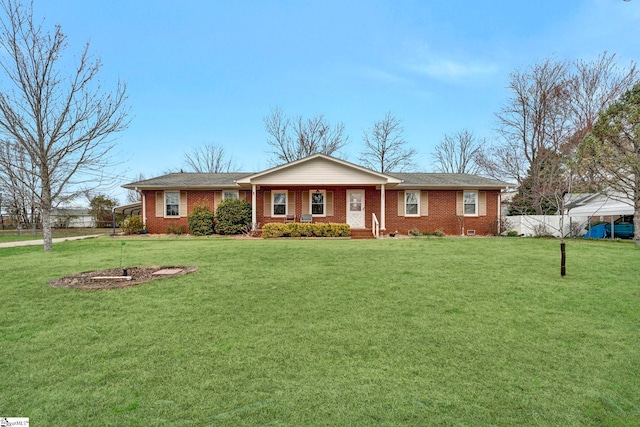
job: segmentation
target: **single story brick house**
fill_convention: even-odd
[[[252,222],[258,230],[263,224],[274,222],[300,221],[303,215],[315,222],[348,223],[353,232],[375,233],[378,228],[382,234],[397,232],[405,234],[415,228],[423,232],[440,230],[449,235],[493,235],[499,231],[501,192],[511,186],[504,182],[475,175],[436,173],[381,173],[346,161],[321,154],[316,154],[299,160],[256,173],[173,173],[124,185],[126,189],[138,191],[141,195],[143,220],[149,233],[164,233],[172,225],[181,225],[188,231],[187,216],[196,204],[207,204],[214,212],[220,202],[228,198],[236,198],[250,202],[252,206]]]

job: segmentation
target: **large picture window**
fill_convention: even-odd
[[[463,199],[464,207],[464,216],[474,216],[478,215],[478,195],[477,191],[464,191]]]
[[[420,211],[419,207],[420,193],[416,191],[405,191],[405,216],[418,216]]]
[[[326,196],[324,191],[316,191],[311,193],[311,211],[312,215],[321,216],[325,216],[325,206]]]
[[[273,216],[285,216],[287,212],[287,191],[272,191],[273,205]]]
[[[165,216],[170,217],[179,217],[180,194],[179,192],[165,192]]]

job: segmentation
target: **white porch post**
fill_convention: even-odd
[[[143,224],[144,228],[146,228],[147,221],[146,206],[146,197],[144,193],[145,192],[140,191],[141,197],[142,210],[142,214]]]
[[[252,196],[251,200],[252,208],[252,229],[255,230],[257,226],[257,220],[256,199],[256,185],[252,183]]]
[[[383,183],[381,186],[381,206],[380,219],[380,223],[381,231],[385,231],[386,229],[386,213],[385,190],[385,186]]]

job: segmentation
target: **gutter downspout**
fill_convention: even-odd
[[[146,210],[146,197],[144,193],[136,187],[135,190],[140,194],[142,206],[142,213],[143,225],[145,232],[146,230],[147,221]]]

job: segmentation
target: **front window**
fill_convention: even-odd
[[[464,216],[472,216],[477,215],[478,210],[477,209],[477,203],[478,199],[476,191],[465,191],[463,196],[464,204]]]
[[[180,192],[165,192],[165,216],[169,217],[170,216],[179,216],[179,210]]]
[[[325,192],[317,190],[311,193],[311,211],[312,215],[323,216],[325,215]]]
[[[223,191],[222,198],[223,201],[229,199],[239,199],[239,196],[238,191]]]
[[[282,216],[286,215],[287,201],[287,191],[272,191],[273,197],[273,216]]]
[[[419,199],[418,192],[414,192],[407,191],[405,194],[405,215],[410,216],[417,216],[419,213]]]

